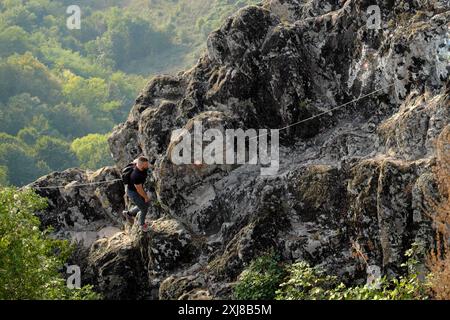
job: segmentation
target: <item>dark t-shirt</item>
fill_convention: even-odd
[[[130,176],[130,184],[128,185],[128,189],[133,191],[137,192],[135,185],[139,185],[144,184],[147,178],[148,174],[147,170],[142,171],[140,170],[136,167],[133,171]]]

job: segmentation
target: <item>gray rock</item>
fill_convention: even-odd
[[[48,207],[45,211],[36,213],[44,228],[51,227],[55,230],[56,237],[67,238],[89,247],[96,239],[110,236],[120,231],[121,225],[121,213],[124,209],[124,188],[120,178],[119,170],[111,167],[107,167],[94,172],[77,169],[70,169],[63,172],[55,172],[41,178],[27,187],[35,189],[38,194],[48,199]],[[54,186],[62,186],[57,188]]]

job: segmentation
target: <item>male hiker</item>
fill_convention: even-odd
[[[130,199],[136,206],[129,211],[124,211],[123,214],[127,220],[132,220],[140,210],[140,227],[143,232],[148,232],[148,225],[145,220],[150,203],[150,198],[144,190],[144,185],[148,175],[148,170],[151,166],[148,159],[144,157],[139,157],[134,163],[127,166],[123,172],[123,179],[125,184],[127,185],[126,190],[127,194]]]

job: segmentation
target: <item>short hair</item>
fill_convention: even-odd
[[[147,158],[143,156],[142,156],[137,159],[139,164],[145,163],[149,162],[148,158]]]

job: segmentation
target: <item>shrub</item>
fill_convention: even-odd
[[[45,299],[73,299],[77,300],[86,299],[99,299],[99,295],[92,291],[90,286],[71,290],[67,288],[65,280],[59,272],[72,252],[72,248],[67,241],[56,240],[49,237],[49,230],[40,230],[40,221],[33,213],[46,207],[47,201],[30,190],[20,191],[14,188],[0,188],[0,299]]]
[[[415,258],[415,256],[419,249],[418,245],[413,244],[412,248],[407,251],[405,255],[408,259],[406,263],[401,266],[407,269],[406,275],[399,276],[398,278],[388,278],[385,276],[378,280],[376,285],[368,286],[368,285],[352,287],[348,288],[342,283],[333,290],[330,294],[329,299],[334,300],[419,300],[423,300],[428,298],[427,294],[429,290],[428,285],[428,281],[421,281],[417,267],[419,263]]]
[[[247,269],[242,272],[234,289],[234,297],[238,299],[259,300],[275,299],[280,300],[402,300],[427,299],[429,290],[427,281],[420,280],[417,266],[419,262],[414,258],[419,248],[416,244],[405,253],[408,259],[402,266],[405,270],[406,275],[395,278],[382,277],[374,284],[349,287],[339,281],[336,276],[328,274],[318,266],[312,267],[304,261],[285,266],[280,263],[274,254],[265,255],[254,260]]]
[[[276,291],[276,300],[315,300],[317,299],[322,300],[328,298],[328,291],[332,289],[337,283],[337,278],[333,276],[327,275],[319,268],[310,267],[307,263],[302,261],[294,264],[288,267],[288,276],[285,282],[279,285],[280,289]]]
[[[239,277],[239,281],[234,290],[234,298],[241,300],[269,300],[274,299],[276,289],[282,281],[286,274],[284,269],[278,260],[277,256],[273,253],[264,255],[254,260],[247,269],[243,271]]]
[[[289,274],[286,281],[280,285],[280,289],[276,292],[276,299],[281,300],[402,300],[423,299],[427,298],[426,292],[427,288],[425,284],[419,280],[419,275],[415,268],[418,263],[414,258],[415,246],[412,249],[407,251],[408,262],[402,266],[408,269],[408,275],[389,279],[386,276],[378,280],[376,285],[368,285],[348,287],[342,283],[337,283],[337,277],[328,275],[324,271],[317,267],[310,267],[307,263],[303,262],[297,263],[288,268]]]

